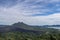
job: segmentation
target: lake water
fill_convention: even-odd
[[[49,28],[60,29],[60,27],[47,27]]]

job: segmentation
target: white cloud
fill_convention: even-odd
[[[60,24],[60,13],[56,13],[48,16],[41,16],[29,17],[23,18],[24,22],[32,25],[51,25],[56,24]]]
[[[46,8],[45,9],[41,9],[43,7],[44,7],[45,3],[43,6],[37,5],[35,5],[29,4],[28,6],[27,1],[28,3],[33,1],[36,2],[43,1],[41,0],[27,0],[21,3],[18,2],[17,4],[11,7],[6,8],[8,7],[0,7],[0,22],[3,22],[3,24],[11,24],[19,21],[22,22],[32,25],[47,25],[60,24],[60,13],[56,13],[46,16],[27,16],[27,15],[40,14],[45,14],[45,12],[52,12],[52,11]],[[43,2],[47,3],[47,1],[46,0]],[[34,9],[37,8],[38,8],[38,9]],[[55,0],[53,0],[53,1],[54,1]],[[30,5],[31,5],[31,6],[30,7]],[[40,8],[40,9],[39,9],[39,8]]]

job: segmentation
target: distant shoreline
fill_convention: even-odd
[[[47,27],[49,28],[60,29],[60,27]]]

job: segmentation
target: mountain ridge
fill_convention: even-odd
[[[49,31],[55,31],[53,29],[47,28],[43,26],[44,27],[40,26],[31,26],[26,24],[22,22],[17,22],[19,23],[15,23],[11,25],[8,25],[4,27],[0,27],[0,32],[9,32],[13,31],[26,32],[31,32],[39,34],[37,33],[43,33]]]

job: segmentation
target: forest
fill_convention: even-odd
[[[30,32],[21,32],[15,31],[17,32],[12,32],[0,33],[0,40],[60,40],[60,32],[56,33],[57,32],[49,32],[51,33],[48,32],[40,34],[37,34],[32,32],[28,33]]]

